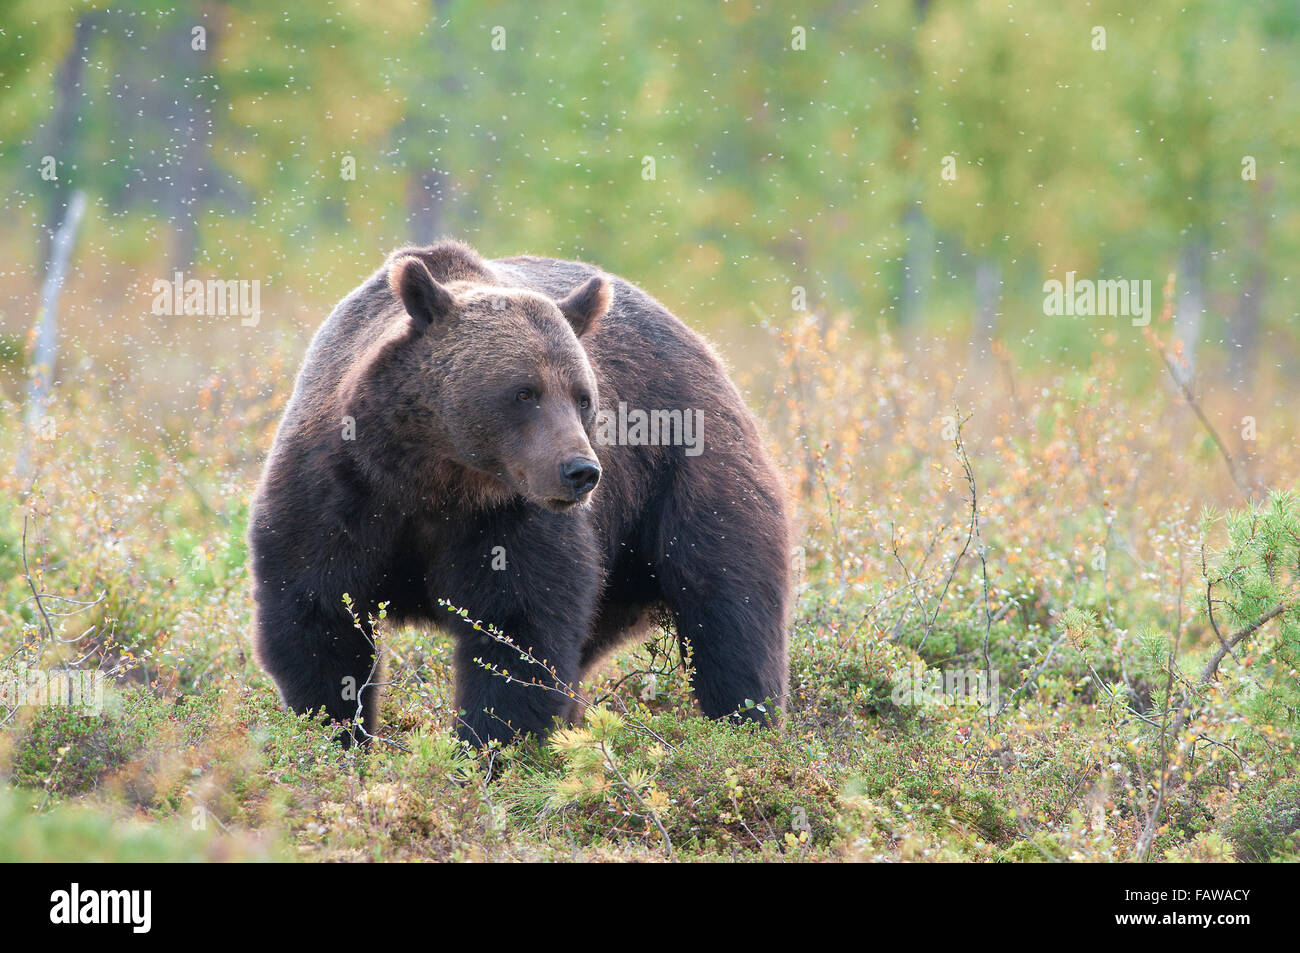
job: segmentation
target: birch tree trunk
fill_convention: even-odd
[[[992,356],[992,343],[996,334],[996,326],[1002,283],[1000,266],[991,258],[986,256],[980,258],[976,268],[974,293],[975,307],[970,344],[970,377],[973,382],[984,376]]]
[[[49,265],[42,285],[40,310],[37,317],[24,414],[25,442],[19,454],[17,469],[19,477],[26,477],[29,469],[31,443],[40,428],[51,389],[57,354],[57,305],[74,241],[86,204],[86,194],[77,189],[72,193],[61,224],[53,235]]]
[[[1182,386],[1189,386],[1195,376],[1197,352],[1201,340],[1205,305],[1204,281],[1209,251],[1208,240],[1203,234],[1191,236],[1180,257],[1178,281],[1181,288],[1176,309],[1174,336],[1181,346],[1181,358],[1174,361],[1175,375]]]

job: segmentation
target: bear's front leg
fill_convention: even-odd
[[[441,596],[486,628],[491,624],[499,635],[476,629],[463,618],[444,619],[442,623],[455,640],[457,729],[460,738],[479,748],[494,740],[507,744],[520,733],[543,736],[552,729],[555,719],[570,715],[581,671],[581,652],[591,630],[601,586],[602,573],[594,533],[585,513],[553,514],[521,503],[479,523],[462,523],[464,538],[448,540],[446,551],[459,555],[454,566],[445,564],[431,581],[430,602],[435,605]],[[476,560],[463,559],[464,553],[477,554]]]
[[[266,586],[257,586],[258,606],[255,645],[261,663],[274,680],[286,704],[297,714],[323,710],[327,720],[347,725],[336,738],[345,748],[355,742],[368,742],[376,731],[379,702],[378,649],[367,633],[359,632],[342,608],[327,607],[311,596],[294,599],[292,595]]]
[[[571,691],[576,691],[583,632],[562,620],[548,620],[548,625],[515,617],[502,627],[500,637],[474,630],[464,622],[465,631],[456,633],[456,706],[460,713],[457,722],[458,737],[479,748],[494,740],[506,745],[520,733],[544,736],[553,726],[555,717],[563,717],[572,703]]]
[[[749,461],[723,458],[726,480],[710,496],[702,480],[684,481],[671,506],[661,515],[661,531],[666,542],[657,570],[666,602],[675,617],[678,638],[691,649],[693,691],[705,715],[769,724],[772,710],[783,706],[788,689],[787,621],[790,561],[787,526],[779,497],[749,470]]]

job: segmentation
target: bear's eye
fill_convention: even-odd
[[[578,403],[581,410],[585,411],[591,408],[591,401],[589,396],[584,394],[579,397]]]
[[[519,390],[516,395],[516,399],[521,402],[528,402],[533,400],[537,394],[530,388],[525,387]]]

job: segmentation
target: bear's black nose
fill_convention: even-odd
[[[560,473],[575,500],[594,488],[598,482],[601,474],[601,469],[597,461],[581,458],[577,458],[560,464]]]

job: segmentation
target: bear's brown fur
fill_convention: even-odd
[[[781,480],[763,450],[754,419],[709,346],[645,292],[588,264],[532,257],[485,260],[465,244],[450,241],[401,251],[336,307],[311,344],[258,488],[249,532],[255,593],[257,655],[293,711],[322,710],[364,740],[375,730],[378,707],[377,657],[365,619],[386,601],[390,618],[437,623],[456,640],[458,732],[474,744],[549,730],[554,718],[571,714],[566,692],[604,652],[643,629],[648,613],[665,606],[692,654],[694,694],[707,716],[767,720],[756,704],[780,705],[787,686],[788,524]],[[702,441],[698,447],[609,439],[615,428],[597,422],[597,410],[702,412]],[[441,598],[496,627],[545,667],[467,625],[438,604]],[[363,624],[359,632],[342,601],[348,593]]]

